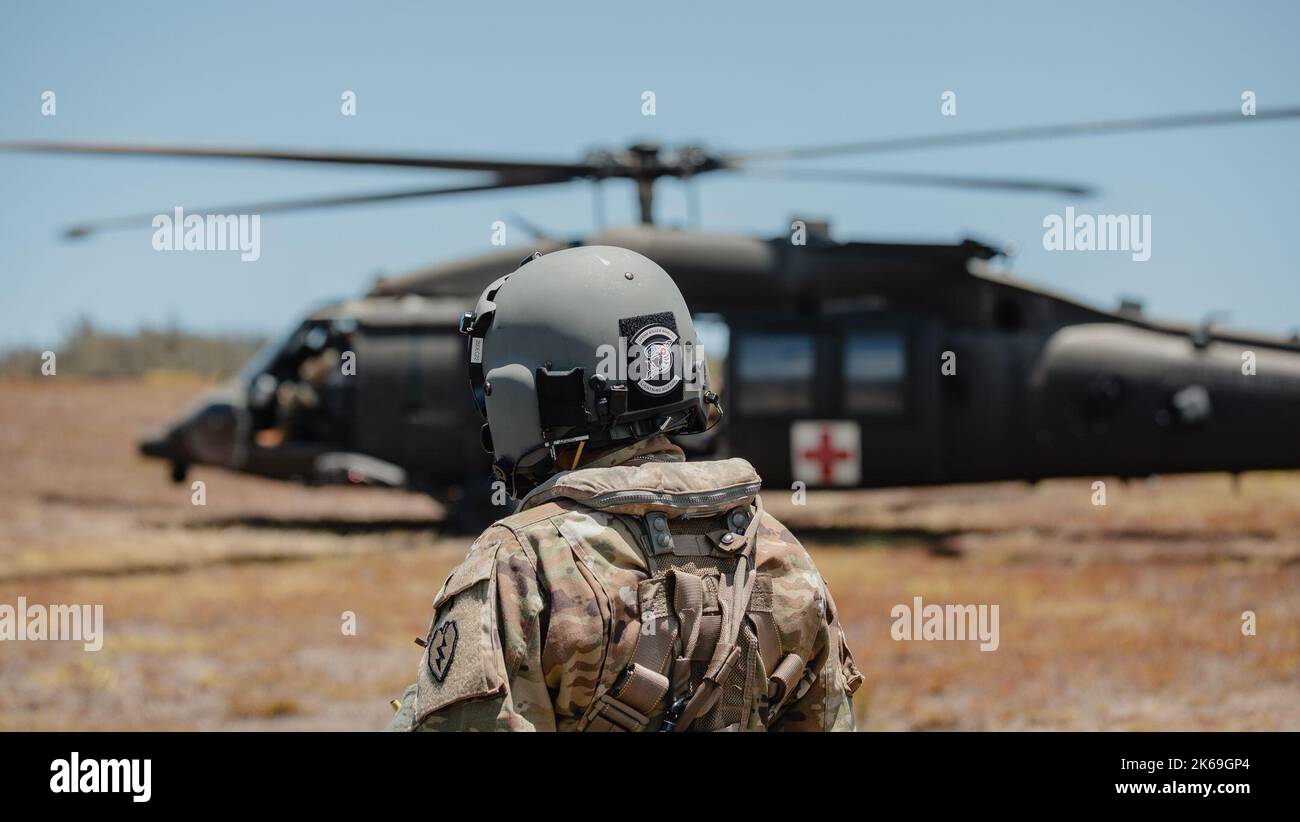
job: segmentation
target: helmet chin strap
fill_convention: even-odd
[[[519,480],[521,476],[533,480],[531,488],[538,484],[537,477],[540,469],[541,476],[545,477],[555,472],[558,462],[556,448],[574,444],[579,446],[570,470],[575,467],[585,445],[590,439],[589,433],[575,436],[544,441],[527,449],[513,462],[506,458],[494,461],[494,471],[498,478],[508,482],[511,496],[517,498],[521,497]],[[521,474],[519,468],[521,462],[530,455],[544,448],[547,452],[547,456],[528,468]]]

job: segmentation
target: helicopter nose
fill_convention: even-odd
[[[152,435],[140,439],[138,443],[139,452],[144,456],[164,459],[171,458],[176,450],[173,446],[170,439],[167,435]]]
[[[171,466],[171,477],[173,482],[179,483],[186,480],[190,463],[189,451],[184,448],[175,428],[159,434],[146,436],[138,441],[139,452],[146,457],[155,458],[168,461]]]
[[[193,460],[192,450],[186,446],[186,427],[184,419],[162,426],[142,435],[137,441],[138,452],[145,457],[167,460],[176,463],[187,463]]]
[[[240,432],[240,416],[245,413],[242,398],[231,390],[223,388],[206,394],[193,410],[172,427],[168,444],[171,449],[170,459],[204,464],[225,465],[233,459],[237,449]]]

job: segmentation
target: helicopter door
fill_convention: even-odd
[[[448,436],[462,416],[451,401],[464,398],[449,391],[441,376],[450,373],[460,376],[463,343],[456,334],[426,327],[373,327],[364,328],[357,350],[357,376],[360,381],[357,396],[356,451],[403,465],[421,465],[426,457],[437,457],[453,438]]]
[[[791,425],[799,421],[824,419],[832,415],[835,404],[831,374],[834,357],[834,334],[824,324],[808,320],[784,320],[732,324],[724,405],[726,412],[726,436],[731,452],[748,459],[769,486],[789,486],[793,480],[790,443]]]
[[[726,436],[732,452],[751,461],[769,486],[789,486],[798,479],[808,487],[879,487],[933,482],[942,475],[940,413],[936,400],[939,375],[936,326],[921,319],[892,312],[870,312],[794,320],[773,319],[733,324],[726,401],[729,421]]]
[[[835,325],[833,385],[835,404],[832,417],[839,422],[828,424],[811,456],[823,460],[827,440],[837,450],[856,450],[861,460],[859,472],[842,469],[819,484],[873,487],[927,483],[936,479],[941,468],[938,412],[935,401],[938,354],[933,350],[935,336],[927,323],[900,314],[871,314],[846,317]]]

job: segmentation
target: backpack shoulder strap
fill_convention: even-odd
[[[720,579],[718,597],[722,618],[720,633],[707,669],[701,681],[691,693],[672,707],[665,722],[664,730],[685,731],[698,718],[714,707],[721,696],[720,684],[739,661],[741,655],[738,640],[740,629],[746,618],[755,581],[754,559],[757,534],[763,511],[761,497],[756,497],[754,513],[745,532],[732,581],[728,583],[724,577]]]
[[[722,622],[703,620],[706,601],[705,580],[698,574],[674,567],[643,581],[637,589],[642,625],[627,668],[614,685],[594,700],[581,725],[583,731],[645,731],[671,692],[673,700],[664,712],[663,731],[684,730],[716,705],[721,695],[720,684],[741,658],[738,636],[746,617],[755,583],[754,558],[757,533],[763,510],[760,497],[754,500],[755,509],[736,551],[737,563],[731,584],[726,582],[725,574],[718,575],[717,598]],[[692,691],[689,680],[690,663],[698,647],[702,654],[713,648],[703,678]]]
[[[642,625],[634,646],[629,665],[613,686],[594,700],[584,719],[583,731],[645,731],[672,687],[669,672],[682,661],[676,652],[681,642],[692,651],[698,638],[704,602],[704,585],[699,576],[671,568],[662,577],[645,580],[637,587]],[[689,650],[683,654],[689,660]]]

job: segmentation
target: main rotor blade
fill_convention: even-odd
[[[480,184],[331,196],[309,197],[208,208],[185,208],[190,214],[261,214],[331,208],[335,207],[388,202],[453,194],[542,185],[567,182],[567,177],[539,178],[504,179]],[[152,212],[84,222],[68,227],[64,232],[64,237],[70,239],[80,238],[103,230],[147,227],[160,212]]]
[[[559,241],[555,235],[515,211],[509,211],[504,214],[506,222],[521,229],[533,239],[542,240]]]
[[[937,134],[842,143],[811,147],[797,147],[779,150],[730,153],[723,156],[723,163],[732,167],[759,162],[935,148],[983,145],[1034,140],[1175,129],[1193,127],[1300,118],[1300,106],[1262,111],[1250,117],[1235,111],[1104,120],[1077,123],[1016,127],[949,134]]]
[[[900,185],[1004,191],[1025,193],[1038,192],[1084,197],[1095,195],[1095,189],[1083,184],[1061,181],[904,172],[875,171],[867,170],[792,169],[753,167],[746,166],[737,170],[749,176],[777,179]]]
[[[583,176],[599,170],[594,166],[584,163],[540,161],[536,162],[425,155],[408,155],[313,151],[299,151],[106,143],[87,141],[0,141],[0,149],[57,153],[186,158],[254,160],[352,165],[373,165],[416,168],[510,173]]]

